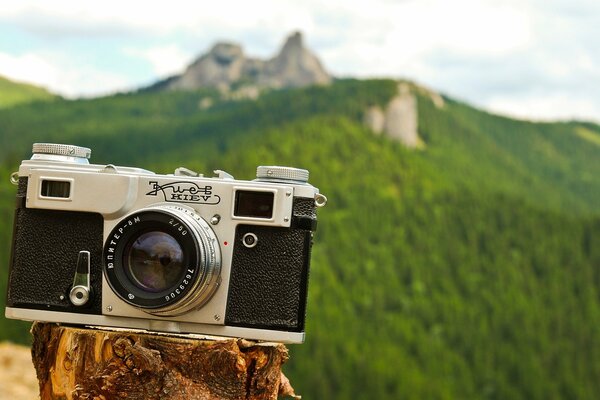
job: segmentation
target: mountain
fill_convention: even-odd
[[[286,41],[279,53],[269,60],[263,60],[246,56],[241,46],[235,43],[221,42],[214,45],[210,51],[196,60],[180,75],[174,76],[153,86],[154,89],[178,90],[191,90],[208,87],[228,91],[237,86],[251,86],[257,88],[283,88],[307,86],[314,84],[327,84],[331,82],[332,78],[325,70],[316,55],[305,47],[301,32],[294,32]]]
[[[15,82],[1,76],[0,77],[0,109],[20,104],[36,101],[45,101],[53,99],[57,97],[42,88],[28,84]]]
[[[0,176],[0,216],[0,291],[5,287],[15,189],[7,180],[35,141],[65,142],[92,147],[92,162],[136,166],[167,174],[180,166],[207,173],[220,168],[241,179],[253,179],[256,165],[288,165],[310,169],[312,181],[330,200],[320,211],[311,267],[306,344],[292,347],[286,373],[304,398],[323,399],[595,399],[600,391],[600,139],[600,126],[582,122],[533,123],[494,115],[403,80],[336,80],[329,85],[266,91],[256,100],[235,100],[210,87],[192,91],[162,91],[125,94],[97,99],[32,104],[0,111]],[[27,324],[0,318],[0,339],[27,342]],[[412,119],[406,131],[417,132],[421,145],[411,149],[394,135],[398,114]],[[385,120],[373,126],[372,116],[376,114]]]

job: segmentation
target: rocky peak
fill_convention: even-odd
[[[195,89],[203,87],[215,87],[223,90],[228,89],[230,84],[238,80],[242,77],[243,67],[246,59],[241,48],[238,44],[221,42],[214,45],[209,52],[199,58],[190,65],[183,74],[170,79],[166,88],[173,90],[186,90]]]
[[[263,77],[263,81],[267,86],[276,87],[297,87],[315,84],[330,84],[331,78],[327,73],[316,56],[304,46],[301,32],[294,32],[286,41],[279,54],[275,57],[268,61],[265,69],[266,73]]]
[[[285,50],[293,49],[295,48],[300,49],[304,48],[303,39],[302,33],[300,31],[296,31],[289,36],[286,41],[283,48],[282,47],[282,52],[287,51]]]
[[[286,39],[279,53],[274,57],[268,60],[262,60],[245,56],[242,48],[239,44],[224,42],[216,43],[208,53],[200,57],[186,69],[185,73],[170,78],[163,87],[169,90],[191,90],[206,87],[214,87],[224,91],[229,91],[233,85],[242,82],[247,86],[274,88],[305,86],[315,84],[328,84],[332,79],[315,55],[305,47],[303,37],[300,32],[295,32]]]
[[[214,59],[216,63],[225,66],[227,66],[237,59],[243,58],[244,56],[243,51],[240,45],[233,43],[224,42],[220,42],[215,44],[208,54],[208,55]]]

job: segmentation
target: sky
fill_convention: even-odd
[[[381,0],[225,1],[215,2],[170,0],[165,2],[115,0],[93,1],[66,1],[0,0],[0,75],[19,81],[34,83],[69,98],[98,96],[139,87],[184,70],[187,65],[218,41],[230,41],[240,43],[248,56],[267,58],[275,55],[288,35],[297,30],[303,32],[306,45],[317,53],[328,71],[338,77],[377,77],[408,78],[442,93],[500,114],[535,120],[580,119],[600,122],[600,0]]]

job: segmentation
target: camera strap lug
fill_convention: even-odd
[[[10,176],[10,180],[11,184],[15,185],[15,186],[19,184],[19,173],[17,172],[13,172]]]
[[[80,251],[79,253],[72,287],[69,293],[69,298],[72,304],[76,306],[84,306],[89,301],[91,292],[90,281],[90,251]]]
[[[324,207],[327,203],[327,198],[325,195],[318,193],[315,196],[315,206],[319,208]]]

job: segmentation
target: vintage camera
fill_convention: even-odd
[[[215,171],[216,177],[208,178],[185,168],[178,168],[173,175],[160,175],[138,168],[89,164],[90,149],[69,145],[38,143],[33,145],[33,158],[24,161],[11,179],[18,186],[6,313],[7,318],[170,332],[239,337],[259,340],[298,343],[303,341],[312,237],[316,227],[316,209],[326,204],[326,198],[308,182],[308,170],[275,166],[258,166],[256,181],[236,180],[224,171]]]

